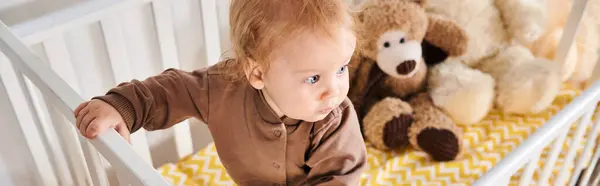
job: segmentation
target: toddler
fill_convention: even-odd
[[[358,185],[359,178],[366,165],[366,150],[355,111],[346,96],[349,88],[348,64],[354,51],[356,40],[348,7],[342,0],[232,0],[230,10],[231,39],[235,57],[209,67],[189,72],[176,69],[168,69],[160,74],[141,81],[135,80],[120,84],[103,95],[81,104],[74,112],[78,127],[83,136],[92,138],[109,128],[115,130],[127,140],[130,134],[142,128],[149,130],[166,129],[192,116],[206,123],[212,135],[220,159],[232,179],[239,185]]]

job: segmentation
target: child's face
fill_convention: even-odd
[[[276,54],[272,61],[268,70],[262,76],[263,92],[270,105],[279,116],[285,115],[292,118],[311,122],[323,119],[327,115],[344,100],[347,95],[349,87],[349,79],[347,66],[354,50],[356,38],[349,29],[339,29],[332,39],[325,36],[320,36],[312,34],[306,34],[289,41],[276,50]],[[256,85],[255,81],[252,85]]]

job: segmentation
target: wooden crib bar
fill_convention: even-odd
[[[14,63],[15,77],[31,78],[33,83],[24,80],[20,87],[32,108],[30,112],[39,111],[30,115],[33,120],[44,120],[37,117],[49,118],[46,125],[39,121],[33,122],[42,134],[38,143],[31,146],[32,148],[49,147],[39,158],[37,165],[40,169],[38,183],[49,185],[109,185],[109,179],[118,177],[118,184],[130,184],[139,185],[147,179],[142,177],[149,176],[153,179],[158,179],[157,174],[146,172],[154,170],[152,166],[152,158],[145,129],[141,129],[131,136],[131,146],[127,147],[134,150],[135,154],[128,154],[127,150],[118,150],[122,145],[112,145],[114,134],[102,134],[105,138],[100,138],[90,145],[87,140],[80,136],[78,130],[66,123],[74,123],[72,116],[73,102],[79,103],[83,100],[81,95],[90,96],[89,90],[84,90],[77,82],[78,76],[73,66],[76,62],[72,60],[63,35],[69,31],[95,23],[99,23],[107,56],[116,83],[128,81],[134,78],[130,65],[131,61],[126,46],[124,32],[131,28],[122,27],[122,12],[132,8],[150,5],[158,49],[160,53],[161,68],[180,68],[172,18],[171,5],[168,0],[91,0],[81,2],[56,12],[12,26],[10,30],[16,35],[17,40],[27,47],[40,43],[42,48],[40,59],[24,59],[15,60],[15,55],[10,53],[10,62]],[[202,23],[206,57],[209,65],[216,63],[220,57],[220,35],[215,0],[201,0]],[[188,121],[185,121],[166,131],[174,136],[177,156],[181,158],[192,153],[192,140]],[[26,70],[30,64],[18,66],[22,62],[48,65],[44,76],[59,76],[50,81],[40,81],[34,77],[28,77],[39,73],[34,69]],[[51,86],[54,79],[66,80],[66,86],[59,85],[71,98],[66,98],[59,95],[47,96],[53,93]],[[129,158],[137,160],[129,164],[122,164],[125,160],[114,160],[114,158]],[[7,43],[2,49],[13,48],[14,43],[9,47]],[[28,48],[25,55],[34,55]],[[7,40],[3,37],[14,37],[4,34],[2,39]],[[39,136],[32,133],[24,136]],[[41,103],[46,108],[38,108]],[[62,149],[54,144],[61,144]],[[97,149],[104,156],[99,156]],[[141,159],[145,164],[139,165]],[[51,161],[44,161],[47,157]],[[101,143],[99,148],[96,143]],[[160,183],[165,183],[163,179]]]
[[[595,109],[597,104],[600,99],[600,82],[596,82],[595,84],[575,99],[568,105],[555,115],[547,122],[543,126],[539,128],[510,153],[485,174],[478,179],[473,185],[486,185],[499,181],[508,179],[527,164],[524,175],[530,180],[522,180],[521,183],[527,183],[531,181],[533,175],[529,173],[531,166],[538,166],[540,151],[552,143],[551,151],[548,156],[549,160],[545,161],[540,178],[537,185],[545,185],[551,176],[557,158],[561,150],[572,123],[579,120],[574,136],[575,138],[568,147],[567,157],[563,163],[560,174],[553,184],[564,185],[567,180],[566,173],[569,164],[573,161],[575,151],[578,149],[578,145],[584,134],[585,129],[590,122],[591,116]],[[599,127],[597,121],[587,139],[588,143],[583,150],[585,152],[590,152],[595,143]],[[570,176],[569,184],[573,185],[576,181],[578,174],[572,171],[569,171],[575,173]],[[585,161],[587,156],[578,157],[578,162]],[[589,168],[586,172],[592,172]],[[598,156],[597,151],[595,156]]]
[[[101,158],[98,154],[96,150],[91,147],[87,142],[79,136],[77,132],[72,126],[62,124],[70,121],[65,121],[60,112],[52,105],[60,104],[60,101],[54,99],[54,97],[44,96],[38,94],[31,97],[36,98],[44,97],[43,102],[45,102],[47,109],[50,113],[51,120],[54,125],[50,125],[57,129],[56,131],[61,144],[65,144],[66,151],[69,156],[69,166],[73,170],[74,178],[78,184],[83,184],[88,183],[90,179],[94,185],[102,185],[107,184],[106,176],[101,162]],[[48,39],[42,42],[42,45],[48,61],[47,65],[59,76],[69,84],[75,92],[81,95],[81,87],[76,83],[77,77],[72,65],[72,61],[69,56],[64,38],[60,35]],[[70,181],[66,178],[62,178],[61,182]],[[33,90],[35,86],[31,85],[29,90]],[[89,171],[89,174],[86,170],[86,166]]]
[[[122,15],[118,13],[114,15],[108,16],[100,21],[100,24],[104,37],[106,48],[113,73],[116,82],[123,82],[130,81],[133,77],[129,61],[130,60],[126,50],[126,45],[122,30],[125,29],[119,22],[119,17]],[[145,129],[139,129],[136,134],[129,137],[133,148],[146,162],[152,165],[152,159]]]
[[[18,69],[36,85],[44,95],[55,100],[54,105],[72,124],[76,122],[73,115],[73,111],[83,100],[70,86],[53,72],[47,70],[49,67],[43,64],[41,60],[32,52],[11,32],[7,26],[2,23],[0,26],[0,48],[7,57],[11,60],[13,67]],[[110,130],[99,135],[97,139],[92,140],[88,140],[97,149],[116,167],[121,171],[126,172],[141,181],[136,184],[153,185],[168,185],[164,179],[149,165],[141,159],[138,156],[128,144],[114,131]]]
[[[571,186],[576,185],[577,179],[572,178],[578,178],[583,168],[585,161],[590,160],[589,154],[596,148],[596,153],[600,152],[598,147],[594,148],[596,140],[600,132],[600,120],[596,119],[593,126],[590,131],[590,135],[586,141],[584,149],[582,153],[584,157],[579,157],[575,166],[573,174],[575,174],[571,178],[568,185]],[[582,178],[580,183],[587,184],[589,180],[589,177],[593,171],[587,169],[584,176],[587,175],[588,179]],[[588,167],[594,168],[596,163],[590,162],[590,164]],[[596,112],[596,118],[600,117],[600,112]],[[594,159],[591,160],[595,162],[599,157],[594,156]]]
[[[18,122],[21,130],[21,135],[26,136],[24,139],[27,150],[32,154],[38,154],[38,156],[32,156],[33,163],[34,167],[32,171],[32,178],[39,182],[47,183],[47,185],[57,185],[57,178],[64,177],[61,175],[55,178],[55,174],[60,174],[52,167],[55,167],[50,160],[55,160],[56,158],[53,153],[46,153],[44,147],[48,147],[45,142],[48,142],[45,134],[35,116],[35,111],[28,95],[23,77],[18,69],[13,68],[7,57],[0,52],[0,79],[4,83],[0,83],[0,108],[7,111],[11,115],[16,116],[12,119],[8,118],[3,118],[3,122]],[[28,104],[15,104],[13,100],[19,100]],[[28,135],[28,133],[39,134],[41,135]]]
[[[75,119],[73,115],[73,111],[83,100],[65,81],[56,75],[53,71],[49,71],[50,68],[46,65],[10,31],[8,26],[0,22],[0,48],[5,55],[10,59],[14,68],[21,72],[47,97],[53,100],[54,106],[74,125]],[[136,178],[137,182],[131,184],[140,185],[168,185],[166,181],[148,163],[144,162],[130,146],[115,132],[115,131],[109,130],[101,134],[95,140],[88,140],[95,148],[99,150],[106,159],[115,167],[120,171],[128,174]],[[95,168],[90,171],[96,173],[95,171],[104,172],[99,168]],[[96,178],[92,178],[96,184],[103,184]],[[93,157],[93,152],[90,152],[86,158]],[[92,164],[88,162],[88,166],[101,166]]]
[[[151,4],[154,14],[155,25],[158,38],[159,46],[162,59],[161,62],[163,69],[172,68],[180,68],[180,65],[177,53],[172,21],[170,7],[168,0],[156,0]],[[178,156],[181,158],[192,153],[192,147],[191,134],[189,125],[189,121],[186,120],[172,127],[171,131],[174,133],[175,143]]]

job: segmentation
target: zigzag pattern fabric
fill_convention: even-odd
[[[360,185],[469,185],[503,158],[539,127],[565,106],[575,97],[579,95],[580,91],[569,87],[565,87],[549,109],[539,114],[523,116],[509,115],[503,114],[497,111],[493,111],[482,121],[478,125],[462,126],[464,133],[464,153],[460,158],[454,161],[441,163],[433,161],[423,152],[412,149],[393,151],[381,151],[368,146],[368,169],[362,176]],[[214,144],[210,144],[195,154],[182,159],[178,163],[162,165],[158,170],[172,185],[234,185],[218,158]],[[566,138],[565,143],[552,171],[550,178],[550,184],[556,178],[565,158],[567,146],[571,146],[576,124],[572,126]],[[533,178],[532,185],[537,185],[545,162],[548,162],[550,146],[543,151],[539,161],[539,166],[535,168]],[[511,179],[510,185],[517,185],[524,169],[520,169]],[[581,153],[585,140],[581,140],[575,160],[581,157]],[[582,157],[590,158],[591,154]],[[574,165],[569,168],[569,174]]]

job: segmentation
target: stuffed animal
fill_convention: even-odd
[[[574,42],[571,46],[564,61],[560,60],[563,70],[561,76],[561,80],[581,88],[585,88],[586,81],[590,79],[593,71],[598,59],[598,50],[600,46],[600,34],[598,26],[600,23],[600,1],[596,0],[591,0],[587,2],[587,7],[582,18],[574,38]],[[547,12],[552,12],[548,17],[548,23],[542,35],[529,46],[533,53],[538,56],[553,60],[555,59],[559,44],[564,32],[566,24],[573,2],[572,0],[546,0]]]
[[[426,82],[429,67],[443,61],[445,55],[456,56],[463,54],[466,48],[467,37],[462,29],[453,22],[442,17],[425,13],[422,0],[367,0],[362,4],[361,9],[355,16],[358,39],[356,52],[350,64],[351,84],[349,95],[358,113],[365,139],[375,147],[383,150],[404,148],[411,144],[415,149],[425,151],[436,161],[448,161],[453,160],[459,156],[462,146],[462,133],[449,116],[433,105],[432,101],[426,91]],[[428,54],[429,58],[423,58],[423,54]]]
[[[478,122],[486,116],[491,109],[495,107],[500,111],[509,114],[526,114],[537,113],[546,109],[557,95],[561,87],[560,75],[561,71],[559,64],[546,59],[535,57],[527,47],[541,35],[546,24],[547,14],[541,1],[501,0],[429,0],[425,6],[428,13],[440,14],[453,20],[466,31],[469,38],[466,54],[458,57],[449,57],[446,62],[435,67],[429,80],[429,86],[433,103],[448,113],[458,124],[473,124]]]

